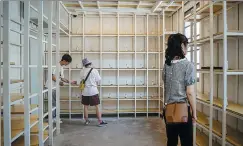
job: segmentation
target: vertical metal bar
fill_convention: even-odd
[[[10,146],[11,144],[11,116],[10,111],[11,113],[10,104],[10,23],[10,2],[8,1],[3,1],[3,27],[4,25],[3,34],[3,57],[3,77],[4,75],[3,82],[3,102],[4,108],[3,106],[4,126],[4,146]]]
[[[30,109],[30,105],[29,92],[30,87],[29,82],[30,84],[29,75],[29,48],[30,50],[29,42],[30,44],[29,37],[29,27],[30,9],[30,2],[28,1],[26,2],[24,2],[24,9],[25,7],[24,14],[24,118],[25,128],[24,132],[25,132],[24,136],[25,140],[25,145],[28,146],[30,145]]]
[[[99,16],[100,16],[100,71],[101,77],[102,75],[102,67],[103,69],[102,65],[102,61],[101,60],[103,60],[102,57],[103,48],[103,44],[102,40],[103,38],[102,33],[103,35],[103,25],[102,24],[103,20],[103,16],[101,12]],[[100,95],[104,94],[103,93],[102,90],[102,85],[101,87],[102,83],[102,80],[100,83]],[[101,101],[100,107],[102,110],[102,106],[103,102],[102,104],[103,99],[101,99],[104,97],[102,95],[101,97],[103,97],[100,99]]]
[[[57,135],[60,134],[60,88],[59,84],[60,80],[59,75],[60,77],[60,68],[59,64],[60,58],[60,3],[58,0],[56,3],[56,18],[57,16],[56,21],[56,75],[54,76],[58,77],[56,79],[56,84],[57,82],[56,87],[56,117],[57,121],[56,125],[57,129],[56,133]]]
[[[162,38],[163,42],[162,40],[163,45],[162,52],[163,56],[162,59],[162,63],[165,64],[165,46],[166,48],[165,43],[166,45],[165,38],[165,13],[163,12],[165,12],[163,8],[162,13],[163,18],[162,21]],[[165,91],[164,93],[165,89],[165,84],[163,84],[163,100],[162,101],[164,106],[165,100]],[[163,67],[165,67],[164,65]]]
[[[198,2],[194,1],[194,11],[193,9],[194,13],[194,58],[195,68],[197,68],[197,46],[196,42],[197,38],[197,28],[196,13],[196,3]],[[193,125],[193,145],[196,146],[196,125]],[[197,98],[197,82],[195,85],[195,94]],[[197,71],[196,69],[195,76],[197,79]],[[195,103],[194,104],[196,105],[196,100],[194,100]],[[196,106],[194,107],[196,108]]]
[[[158,75],[159,76],[158,79],[159,79],[158,84],[158,94],[159,104],[158,102],[159,106],[159,112],[158,116],[160,116],[161,110],[160,105],[161,107],[161,95],[160,97],[161,93],[161,64],[160,51],[161,53],[160,46],[160,32],[159,34],[160,30],[160,15],[159,13],[157,17],[158,23],[158,31],[157,29],[158,35],[157,33],[158,37],[157,36],[158,40],[158,47],[157,45],[158,51],[158,70],[159,68]]]
[[[146,54],[147,56],[146,61],[147,67],[146,72],[147,70],[146,80],[147,86],[146,84],[147,88],[147,94],[146,92],[147,96],[146,94],[147,100],[147,108],[146,106],[147,110],[147,119],[148,117],[148,108],[149,104],[148,99],[148,84],[149,86],[148,79],[148,75],[149,77],[148,72],[148,63],[149,57],[148,53],[149,47],[148,49],[149,45],[148,43],[150,42],[148,42],[149,40],[148,36],[149,38],[148,33],[149,33],[148,30],[148,13],[146,16]]]
[[[236,90],[235,88],[236,96],[235,103],[237,103],[238,105],[239,101],[239,97],[240,99],[239,95],[240,91],[239,76],[236,76]],[[239,64],[240,66],[239,60],[240,62],[239,58],[240,60],[240,47],[239,49],[240,43],[240,38],[237,39],[237,44],[236,49],[237,47],[237,51],[236,55],[237,54],[236,58],[237,62],[236,64],[237,66],[237,70],[241,69],[240,68]],[[237,8],[237,18],[238,22],[237,25],[239,31],[240,29],[240,20],[239,22],[240,18],[240,12],[239,8],[240,10],[240,6],[238,3]],[[237,125],[236,129],[239,129],[239,120],[241,119],[237,119],[236,124]]]
[[[38,5],[39,6],[38,11],[38,39],[39,46],[38,53],[38,77],[39,93],[38,97],[39,109],[38,108],[39,121],[38,125],[39,131],[39,146],[43,146],[43,92],[42,94],[43,88],[43,69],[42,65],[43,57],[43,38],[43,1],[40,1]]]
[[[20,19],[20,23],[23,24],[24,22],[24,8],[23,4],[20,3],[20,17],[21,15]],[[20,49],[20,64],[23,65],[24,59],[24,54],[23,56],[24,52],[24,48],[22,46]],[[20,78],[23,79],[24,77],[24,68],[20,68],[19,72],[20,74]],[[22,44],[23,44],[24,38],[24,36],[22,35],[20,35],[20,39],[19,39],[21,43]],[[20,29],[19,29],[21,32],[24,31],[24,25],[20,25]],[[24,90],[22,87],[20,90],[20,93],[23,93],[24,91]]]
[[[222,119],[222,146],[225,146],[226,144],[226,114],[227,98],[227,72],[228,68],[227,51],[227,29],[228,31],[227,24],[227,2],[225,1],[223,1],[223,27],[224,25],[223,34],[223,58],[224,62],[223,67],[223,114]]]
[[[191,41],[192,43],[194,39],[193,36],[193,22],[191,22],[190,25],[190,33]],[[190,61],[193,61],[193,46],[190,46]]]
[[[53,2],[51,1],[48,2],[49,6],[48,21],[48,110],[49,134],[49,145],[53,146],[53,123],[52,104],[53,100],[52,99],[52,16]],[[58,75],[57,78],[59,77]]]
[[[134,44],[135,58],[134,63],[135,67],[134,65],[135,69],[135,82],[134,80],[135,84],[135,119],[137,116],[136,110],[137,108],[137,99],[136,101],[137,97],[136,99],[137,95],[137,92],[136,94],[137,90],[137,76],[136,78],[137,74],[137,69],[136,65],[137,55],[137,43],[136,42],[137,38],[136,23],[137,22],[136,19],[136,14],[134,14],[134,35],[135,33],[134,40]]]
[[[184,1],[182,1],[182,6],[181,11],[182,9],[182,14],[181,18],[182,26],[181,25],[182,29],[181,27],[181,33],[184,34],[185,34],[185,24],[184,17],[185,19],[184,8]]]
[[[117,59],[118,57],[117,65],[118,71],[117,69],[118,75],[117,74],[118,79],[117,77],[118,87],[118,94],[117,107],[118,119],[119,119],[120,107],[119,103],[120,105],[120,83],[119,79],[120,73],[119,68],[120,68],[119,64],[120,66],[120,60],[119,62],[120,56],[120,50],[119,43],[120,45],[119,38],[119,34],[120,30],[119,32],[120,27],[119,23],[120,21],[119,12],[117,15],[117,34],[118,32],[117,39],[117,50],[118,48]]]
[[[179,27],[179,10],[177,10],[177,32],[180,32]],[[182,20],[181,22],[183,22]]]
[[[3,30],[2,25],[2,19],[1,15],[2,16],[3,3],[4,2],[0,1],[0,62],[2,62],[2,52],[3,54],[2,49],[2,28]],[[3,77],[2,76],[2,65],[0,65],[0,81],[1,79],[0,88],[0,95],[2,95],[2,83],[1,85]],[[0,128],[0,146],[2,146],[2,126]],[[2,103],[2,98],[0,98],[0,103]],[[2,121],[1,119],[0,121],[0,125],[2,125]],[[2,114],[2,107],[0,110]]]
[[[213,86],[214,82],[214,80],[213,82],[214,78],[213,75],[214,75],[213,71],[214,63],[213,56],[214,58],[213,53],[213,51],[214,47],[213,49],[214,44],[213,39],[213,16],[214,18],[213,13],[213,2],[210,1],[210,112],[209,129],[209,146],[212,146],[212,140],[213,136],[212,138],[213,122],[213,98],[214,88],[213,90],[214,84]]]
[[[69,120],[73,119],[72,118],[72,100],[71,96],[72,96],[71,92],[72,92],[71,84],[69,82]],[[69,53],[70,55],[71,43],[71,38],[70,34],[71,28],[69,24],[68,39]],[[68,79],[70,82],[71,78],[71,65],[69,65],[68,69],[69,75],[69,79]],[[68,14],[68,21],[71,22],[71,16],[72,15]]]
[[[82,33],[83,39],[83,47],[82,58],[84,58],[85,46],[85,32],[84,34],[85,30],[85,14],[83,14],[83,22],[82,20],[83,24],[83,29],[82,27],[83,35]],[[83,106],[83,120],[84,118],[84,104]]]

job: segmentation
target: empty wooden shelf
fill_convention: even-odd
[[[39,139],[38,135],[31,135],[30,138],[30,145],[33,146],[39,146],[39,140],[37,139]],[[24,140],[24,136],[21,136],[21,137],[17,139],[17,140],[12,143],[12,146],[26,146],[23,144],[25,144]],[[49,131],[45,130],[43,136],[43,140],[45,140],[48,136],[48,132]]]
[[[10,101],[12,102],[20,100],[24,98],[24,95],[21,93],[11,93],[10,96]],[[2,102],[2,106],[3,104],[3,100],[2,95],[0,98],[2,98],[1,100]]]
[[[226,140],[227,142],[237,146],[243,146],[243,141],[242,136],[243,138],[243,133],[240,132],[228,126],[227,125],[227,129]],[[197,122],[199,124],[208,130],[209,130],[209,122],[207,116],[203,113],[198,111],[197,114],[198,119]],[[213,121],[213,133],[218,136],[221,137],[222,137],[222,123],[218,121],[214,120]]]
[[[242,116],[243,114],[243,105],[238,104],[228,101],[227,110],[229,112]],[[204,94],[200,93],[197,94],[197,99],[204,102],[208,104],[210,103],[209,95]],[[219,98],[215,97],[214,97],[213,101],[213,105],[216,107],[222,108],[223,106],[223,100]]]
[[[209,136],[202,132],[197,129],[196,134],[196,142],[197,146],[209,146]],[[213,146],[221,146],[219,144],[214,141],[213,142]]]
[[[24,82],[24,80],[18,79],[10,79],[10,84],[14,84]],[[1,79],[1,85],[3,85],[3,79]]]
[[[24,114],[24,104],[16,104],[12,106],[11,107],[11,113],[14,114]],[[30,107],[30,111],[38,107],[38,105],[31,104]]]

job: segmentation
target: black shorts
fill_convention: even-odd
[[[82,96],[82,104],[85,105],[95,106],[100,104],[100,101],[99,96],[97,93],[96,95],[90,96]]]

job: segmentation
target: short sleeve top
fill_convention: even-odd
[[[164,80],[165,96],[165,103],[170,104],[170,103],[181,102],[186,102],[187,96],[186,91],[186,87],[192,85],[196,83],[195,67],[193,63],[189,61],[186,58],[184,59],[172,61],[171,66],[165,65],[167,64],[164,65],[162,79]]]
[[[92,96],[98,94],[99,94],[99,92],[97,88],[98,84],[97,86],[97,82],[100,82],[101,80],[100,74],[99,74],[98,70],[93,68],[93,69],[90,74],[85,83],[85,87],[82,93],[83,96]],[[80,78],[81,80],[85,79],[87,75],[91,68],[83,68],[85,69],[81,70],[80,74]]]

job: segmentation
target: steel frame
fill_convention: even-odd
[[[226,118],[227,114],[228,114],[239,119],[242,119],[242,117],[232,112],[228,111],[227,110],[228,101],[227,100],[227,85],[228,87],[227,80],[228,76],[232,76],[234,75],[238,76],[243,74],[241,71],[228,71],[228,67],[227,52],[228,47],[227,46],[228,42],[227,40],[232,38],[233,37],[238,37],[243,36],[242,32],[232,32],[228,30],[227,21],[227,12],[229,8],[227,8],[227,3],[226,1],[220,1],[220,3],[222,2],[223,10],[222,8],[223,22],[223,34],[220,35],[223,42],[223,70],[222,72],[218,72],[213,70],[214,62],[213,60],[214,56],[214,40],[217,40],[213,33],[214,26],[213,23],[213,18],[215,14],[213,12],[213,5],[215,5],[215,2],[210,2],[209,6],[206,8],[210,8],[209,20],[210,24],[210,37],[206,39],[209,41],[210,45],[210,67],[211,67],[209,71],[201,71],[198,73],[209,73],[210,75],[210,102],[209,104],[199,100],[196,101],[210,107],[209,122],[209,129],[205,130],[209,132],[209,146],[212,146],[212,141],[215,136],[219,139],[221,140],[223,146],[228,145],[233,145],[226,141],[226,136],[227,132],[226,125],[227,127]],[[224,76],[223,77],[223,104],[222,108],[214,106],[213,104],[213,100],[214,86],[213,87],[214,80],[214,76],[215,74]],[[213,134],[212,128],[213,130],[213,110],[217,110],[222,111],[222,137],[216,136],[214,132]],[[197,47],[196,31],[195,26],[194,28],[194,34],[193,32],[194,38],[193,45]],[[194,7],[194,24],[198,22],[195,18],[195,15],[199,13],[198,11],[197,13]],[[195,54],[195,60],[196,56],[195,50],[193,50]],[[202,125],[196,124],[200,127]],[[238,92],[237,89],[236,92]]]
[[[10,146],[12,142],[11,131],[11,121],[10,96],[10,2],[8,1],[3,1],[3,27],[4,25],[3,34],[5,34],[3,37],[3,54],[6,54],[4,55],[3,56],[3,77],[4,75],[3,82],[3,105],[4,105],[3,109],[4,123],[4,146]]]
[[[44,53],[43,44],[43,2],[41,1],[39,2],[38,13],[38,32],[38,46],[39,46],[38,50],[40,51],[37,53],[41,55],[38,55],[38,63],[37,67],[38,73],[39,78],[38,79],[39,90],[38,99],[39,109],[38,113],[39,117],[39,126],[38,124],[39,132],[39,146],[44,146],[43,137],[43,129],[46,130],[43,127],[43,88],[42,84],[43,78],[43,63],[42,65],[43,57],[43,51]]]

